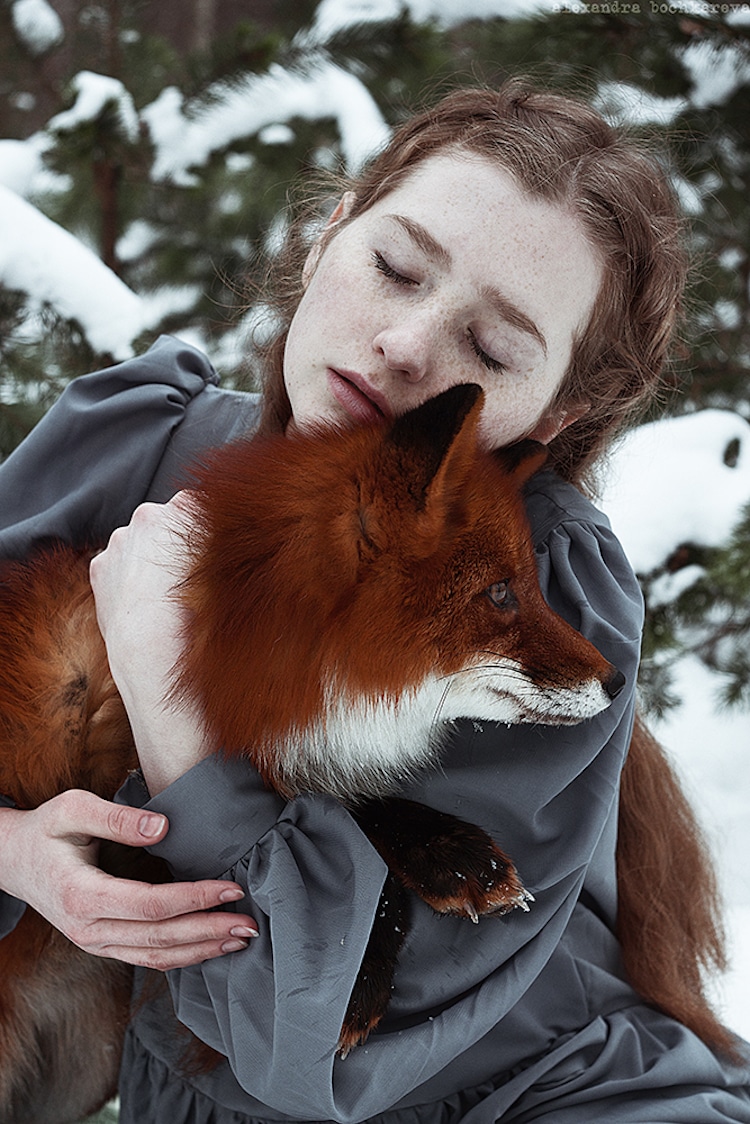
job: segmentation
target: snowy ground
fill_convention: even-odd
[[[713,682],[697,664],[686,661],[680,669],[678,683],[686,701],[676,714],[656,729],[662,742],[674,753],[695,804],[701,811],[704,824],[713,841],[721,872],[728,909],[727,920],[731,944],[732,970],[720,983],[720,994],[726,1022],[750,1041],[750,825],[750,715],[746,712],[721,712],[712,706]]]
[[[742,506],[750,501],[750,425],[729,411],[703,411],[691,416],[659,422],[636,431],[614,456],[602,502],[634,566],[645,574],[656,568],[680,542],[691,541],[715,546],[726,540]],[[720,987],[728,1024],[750,1040],[750,764],[750,713],[746,710],[724,710],[715,702],[720,686],[717,676],[709,673],[694,658],[685,658],[675,665],[675,689],[683,704],[653,728],[664,745],[670,750],[713,843],[727,904],[733,968]],[[740,455],[734,468],[724,464],[724,451],[732,440],[740,441]]]

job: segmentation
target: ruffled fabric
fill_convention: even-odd
[[[748,1124],[750,1120],[750,1088],[747,1067],[722,1062],[686,1028],[644,1004],[599,1016],[505,1083],[462,1118],[462,1124],[531,1124],[532,1120],[560,1124],[670,1124]]]
[[[390,1014],[376,1035],[342,1062],[334,1057],[337,1032],[370,929],[384,873],[382,862],[343,807],[324,797],[302,797],[288,804],[263,788],[253,770],[242,762],[205,761],[149,803],[133,781],[122,796],[167,812],[171,830],[159,849],[178,879],[226,875],[241,882],[262,933],[245,951],[170,974],[170,988],[180,1019],[229,1059],[214,1071],[188,1080],[178,1074],[180,1032],[168,1003],[138,1006],[128,1036],[121,1080],[122,1124],[258,1124],[286,1120],[383,1124],[482,1124],[545,1119],[558,1124],[748,1123],[749,1069],[725,1066],[681,1026],[645,1008],[624,981],[614,936],[616,808],[619,774],[629,741],[642,614],[639,587],[605,518],[554,474],[542,473],[528,487],[528,504],[543,591],[553,607],[584,633],[625,674],[628,686],[606,713],[576,728],[505,728],[469,720],[458,723],[438,770],[419,778],[404,794],[483,825],[514,856],[536,900],[531,911],[471,924],[439,917],[416,901],[411,932],[401,955]],[[0,552],[10,556],[53,534],[78,542],[104,539],[143,499],[166,500],[182,482],[192,457],[254,425],[258,400],[218,389],[212,365],[196,350],[166,338],[139,359],[75,381],[25,443],[0,469]],[[0,896],[0,925],[12,920],[13,900]]]
[[[122,1069],[128,1073],[128,1103],[121,1103],[119,1124],[162,1124],[166,1121],[173,1121],[177,1124],[266,1124],[300,1119],[281,1115],[269,1115],[266,1109],[262,1117],[218,1104],[186,1078],[176,1076],[174,1070],[148,1051],[130,1027],[126,1035]],[[459,1092],[438,1103],[420,1104],[383,1113],[371,1118],[368,1124],[458,1124],[466,1118],[466,1113],[493,1091],[489,1084],[480,1088]],[[308,1120],[307,1124],[329,1124],[329,1122]]]
[[[721,1062],[685,1028],[647,1007],[639,1005],[598,1017],[542,1055],[520,1066],[517,1072],[447,1096],[441,1101],[406,1105],[368,1118],[368,1124],[529,1124],[537,1120],[555,1124],[697,1124],[750,1124],[750,1094],[747,1068]],[[120,1124],[162,1124],[167,1120],[183,1124],[261,1124],[302,1119],[265,1111],[261,1117],[219,1103],[148,1051],[130,1028],[126,1037],[123,1068],[128,1075],[128,1097],[121,1107]],[[305,1117],[309,1124],[331,1124]]]
[[[240,426],[251,424],[258,407],[254,397],[218,391],[216,371],[202,353],[176,339],[162,336],[143,356],[72,381],[56,403],[25,440],[0,467],[0,556],[21,558],[37,541],[55,537],[78,545],[105,544],[113,528],[127,523],[135,507],[146,499],[167,499],[177,488],[187,460],[180,452],[189,446],[193,456],[211,444],[229,438]],[[172,449],[173,436],[179,447]]]

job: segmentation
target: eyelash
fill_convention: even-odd
[[[389,280],[401,285],[409,286],[417,284],[414,280],[405,276],[394,269],[380,253],[375,250],[373,256],[375,267]]]
[[[506,370],[506,366],[500,361],[488,355],[481,347],[472,332],[469,330],[468,335],[470,345],[473,351],[483,365],[489,370],[494,373],[499,373]]]
[[[412,286],[418,284],[414,280],[400,273],[390,265],[380,252],[374,250],[373,257],[375,268],[393,283],[404,286]],[[486,368],[494,373],[500,373],[506,369],[505,364],[488,355],[481,347],[473,333],[469,329],[468,336],[470,346],[475,355]]]

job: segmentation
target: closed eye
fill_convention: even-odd
[[[374,250],[373,255],[373,260],[376,268],[389,280],[401,285],[411,286],[419,283],[400,273],[390,265],[380,252]]]
[[[484,351],[471,330],[468,330],[468,336],[470,345],[475,354],[483,365],[490,371],[498,373],[507,369],[505,364],[489,355]]]

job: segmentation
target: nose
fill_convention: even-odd
[[[434,329],[414,318],[395,325],[392,325],[380,331],[374,338],[372,343],[373,349],[384,361],[389,370],[400,373],[410,382],[416,383],[422,381],[429,372],[432,352],[434,348]]]
[[[606,681],[604,685],[608,695],[613,700],[618,696],[626,684],[626,677],[617,669],[613,667],[611,677]]]

